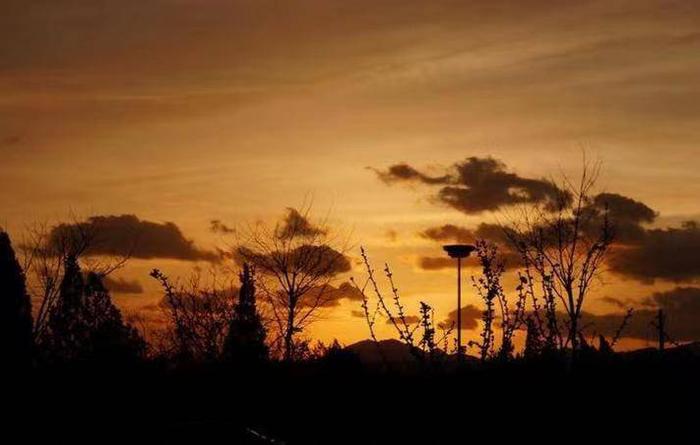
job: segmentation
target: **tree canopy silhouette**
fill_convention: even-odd
[[[159,282],[163,290],[163,297],[159,305],[167,325],[161,335],[159,348],[163,354],[183,363],[195,361],[206,362],[214,362],[220,358],[232,315],[234,300],[237,291],[233,286],[219,284],[215,278],[212,283],[203,283],[199,273],[194,273],[185,284],[171,281],[168,276],[155,268],[150,275]]]
[[[289,208],[285,219],[272,228],[260,224],[248,234],[248,239],[237,248],[236,254],[241,261],[253,265],[261,276],[261,288],[272,310],[282,345],[282,354],[287,361],[295,358],[295,337],[302,332],[304,328],[314,321],[320,309],[324,307],[333,296],[330,284],[338,274],[349,271],[351,267],[344,250],[325,222],[314,224],[310,221],[308,208],[302,212]]]
[[[10,366],[24,367],[31,363],[33,347],[31,303],[26,287],[24,273],[16,257],[8,233],[0,231],[0,348]]]
[[[84,277],[76,258],[69,255],[64,261],[64,274],[57,300],[48,318],[48,332],[44,340],[49,361],[66,362],[74,360],[89,360],[95,362],[128,362],[140,358],[145,353],[146,343],[134,328],[124,323],[119,309],[112,303],[110,295],[103,283],[101,274],[90,272]]]
[[[243,269],[239,276],[241,284],[238,301],[234,309],[223,351],[224,359],[237,364],[246,365],[259,363],[268,359],[268,348],[265,343],[266,333],[257,309],[254,271],[248,264],[244,264]]]

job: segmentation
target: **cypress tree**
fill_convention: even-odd
[[[77,358],[82,345],[86,343],[87,330],[82,312],[84,307],[83,301],[84,281],[76,256],[69,255],[64,260],[64,271],[57,300],[49,315],[47,336],[44,340],[45,351],[52,361],[66,362]]]
[[[28,367],[31,363],[33,348],[31,301],[26,289],[25,275],[15,255],[9,236],[6,232],[0,232],[0,347],[4,356],[12,368]]]
[[[234,309],[227,336],[225,340],[223,353],[225,360],[244,366],[259,364],[268,359],[268,349],[265,343],[266,333],[257,310],[254,272],[248,264],[244,264],[243,269],[239,276],[241,284],[238,302]]]

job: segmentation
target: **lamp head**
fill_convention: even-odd
[[[455,244],[451,245],[447,245],[443,246],[443,250],[452,258],[465,258],[469,256],[471,252],[475,250],[475,246],[471,245],[459,244]]]

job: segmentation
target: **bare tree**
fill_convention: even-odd
[[[608,216],[607,208],[602,209],[593,204],[593,191],[601,166],[585,163],[579,180],[573,183],[566,176],[558,188],[559,194],[556,202],[523,210],[504,230],[512,245],[521,256],[527,268],[533,270],[536,277],[564,308],[567,328],[563,346],[571,348],[575,353],[579,347],[582,328],[580,324],[583,306],[593,281],[599,274],[606,255],[613,241],[613,232]],[[555,313],[548,316],[555,317]]]
[[[474,288],[484,303],[485,308],[482,317],[482,324],[481,341],[470,341],[469,345],[478,347],[482,361],[494,356],[505,361],[513,357],[514,347],[513,339],[516,332],[526,323],[524,315],[528,295],[524,292],[522,286],[517,288],[518,294],[514,306],[510,301],[501,284],[501,279],[505,269],[505,264],[498,256],[498,250],[495,244],[482,240],[476,240],[476,255],[481,266],[482,272],[480,276],[472,278]],[[494,324],[499,315],[501,320],[501,336],[500,347],[496,353]]]
[[[157,268],[150,273],[152,277],[159,281],[163,289],[164,295],[159,305],[168,325],[161,339],[161,352],[174,357],[181,361],[214,361],[220,357],[228,330],[238,290],[231,284],[220,284],[214,275],[209,283],[204,283],[200,274],[194,273],[185,284],[174,283]]]
[[[262,295],[269,306],[278,331],[277,340],[273,339],[273,343],[280,343],[284,360],[291,360],[295,358],[295,339],[308,325],[317,320],[321,309],[327,306],[332,296],[330,285],[337,275],[350,270],[350,264],[344,253],[347,249],[347,241],[342,240],[330,228],[327,221],[313,222],[309,218],[310,208],[300,211],[289,207],[285,218],[273,227],[260,223],[249,229],[235,250],[239,259],[254,266],[259,276],[258,282]]]
[[[390,287],[391,303],[386,302],[390,297],[385,297],[377,280],[375,271],[371,264],[365,249],[361,247],[361,254],[366,275],[365,279],[360,282],[351,277],[351,281],[362,297],[361,305],[370,336],[377,346],[380,355],[385,365],[389,365],[379,344],[375,329],[377,321],[386,319],[396,332],[400,340],[406,345],[413,356],[421,363],[433,364],[437,363],[449,353],[449,342],[454,326],[454,322],[449,325],[437,324],[442,333],[437,336],[434,310],[427,302],[420,301],[419,316],[415,317],[407,314],[398,289],[395,283],[393,273],[387,263],[384,267],[383,272]]]
[[[46,331],[48,319],[60,296],[60,288],[65,272],[65,266],[68,260],[80,263],[82,269],[104,277],[124,266],[129,259],[134,246],[125,246],[123,251],[109,255],[91,256],[88,251],[99,243],[99,235],[93,226],[80,223],[76,217],[72,217],[71,222],[52,225],[44,222],[37,223],[27,228],[19,249],[22,255],[22,266],[27,278],[28,289],[35,306],[33,334],[36,341],[40,341]]]

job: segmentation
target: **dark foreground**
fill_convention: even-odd
[[[572,370],[569,361],[558,358],[533,362],[520,360],[505,364],[480,365],[470,362],[456,369],[453,365],[396,369],[360,364],[350,353],[294,365],[274,364],[245,372],[221,365],[168,369],[154,362],[126,368],[87,365],[37,370],[13,379],[5,394],[5,434],[46,435],[60,440],[79,438],[101,443],[111,438],[126,443],[154,440],[161,442],[189,440],[199,443],[221,442],[239,444],[340,444],[471,443],[478,440],[533,442],[565,442],[589,439],[600,442],[661,434],[665,444],[674,435],[698,430],[700,355],[687,348],[662,355],[655,352],[580,358]],[[697,443],[697,433],[684,439],[680,443]]]

